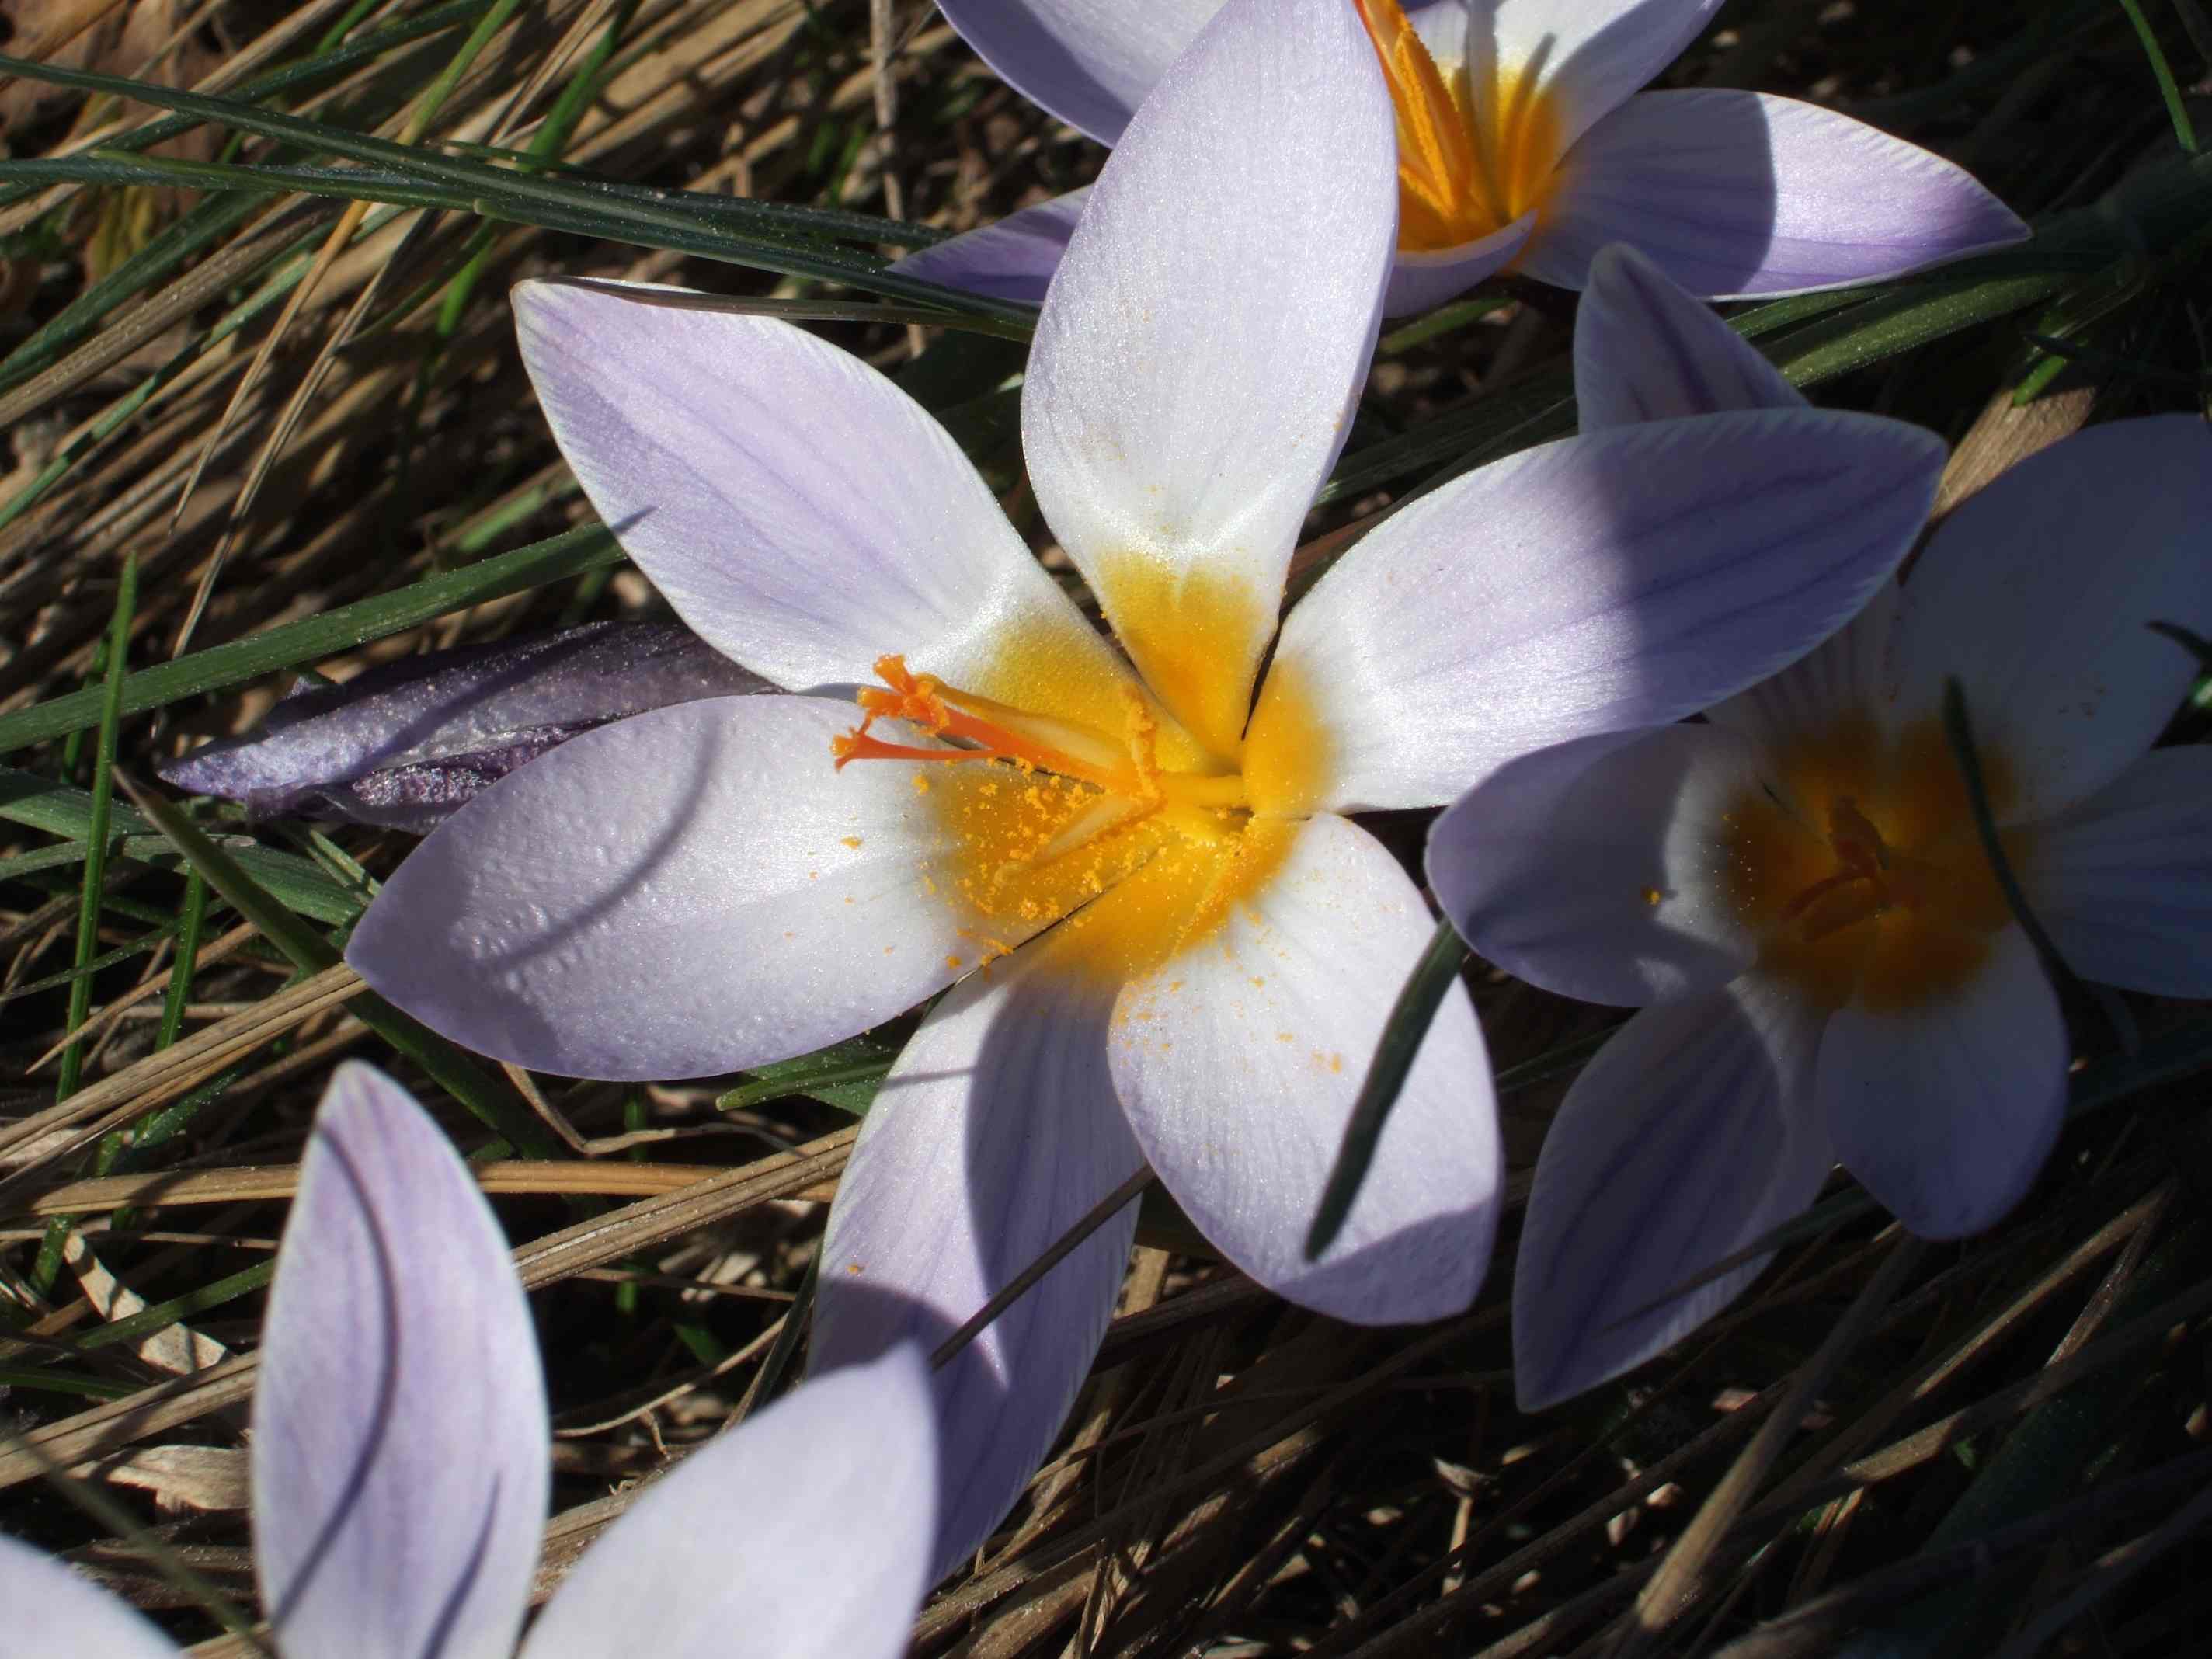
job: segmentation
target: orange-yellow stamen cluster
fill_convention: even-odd
[[[1986,957],[1991,935],[2011,918],[1976,830],[1966,788],[1940,727],[1925,721],[1887,739],[1869,719],[1854,718],[1790,746],[1772,788],[1738,799],[1723,817],[1727,833],[1726,874],[1731,898],[1761,939],[1761,964],[1826,1008],[1856,1005],[1884,1013],[1908,1011],[1959,991]],[[2002,754],[1984,753],[1991,802],[2002,812],[2015,786]]]
[[[1499,67],[1486,86],[1476,87],[1464,67],[1440,68],[1396,0],[1354,0],[1382,64],[1395,107],[1400,163],[1400,245],[1409,252],[1454,248],[1490,234],[1545,204],[1558,156],[1557,112],[1532,76]]]
[[[1249,811],[1242,775],[1171,771],[1161,763],[1159,717],[1133,684],[1123,687],[1123,731],[1112,736],[1085,723],[1017,708],[909,671],[902,658],[886,655],[875,665],[884,685],[861,690],[862,725],[833,741],[836,766],[863,759],[962,766],[951,787],[923,792],[956,851],[945,866],[924,872],[921,880],[974,919],[981,962],[1009,948],[992,930],[1017,936],[1066,917],[1147,869],[1149,878],[1129,890],[1158,896],[1122,905],[1146,914],[1115,922],[1112,951],[1117,973],[1134,972],[1135,939],[1181,940],[1221,872],[1240,862]],[[942,748],[885,740],[872,729],[878,720],[902,720],[949,743]],[[1163,866],[1182,871],[1181,878],[1162,879]]]

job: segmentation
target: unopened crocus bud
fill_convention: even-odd
[[[373,667],[339,686],[304,683],[275,708],[258,732],[210,744],[159,769],[173,787],[240,802],[258,817],[289,813],[361,823],[423,835],[489,785],[574,735],[613,720],[697,699],[769,690],[768,682],[735,665],[679,623],[597,622],[548,635],[433,653]]]

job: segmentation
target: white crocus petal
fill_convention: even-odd
[[[1041,314],[1022,404],[1024,449],[1039,503],[1148,684],[1217,754],[1233,754],[1249,706],[1251,679],[1273,629],[1288,562],[1303,517],[1341,447],[1376,334],[1382,289],[1395,240],[1396,172],[1392,115],[1374,53],[1346,0],[1231,0],[1162,80],[1102,173]]]
[[[663,1659],[898,1659],[924,1590],[935,1511],[937,1464],[927,1366],[919,1350],[907,1346],[872,1363],[820,1376],[695,1451],[641,1497],[571,1571],[532,1631],[523,1659],[597,1659],[627,1652]]]
[[[1634,245],[1689,292],[1706,298],[1769,297],[1831,288],[1900,274],[2016,242],[2027,228],[1960,167],[1850,118],[1796,100],[1742,91],[1701,89],[1639,94],[1590,129],[1561,163],[1542,233],[1522,264],[1526,275],[1567,288],[1581,288],[1598,250],[1616,240]]]
[[[1431,828],[1425,869],[1441,907],[1471,946],[1489,962],[1547,990],[1589,1001],[1633,1006],[1678,999],[1718,988],[1753,964],[1759,948],[1725,887],[1729,814],[1759,787],[1758,749],[1738,734],[1709,726],[1685,725],[1641,734],[1606,734],[1545,750],[1509,763],[1446,811]]]
[[[2015,822],[2051,814],[2100,787],[2148,747],[2199,671],[2188,650],[2148,630],[2154,620],[2212,633],[2212,429],[2197,416],[2169,415],[2094,426],[2017,464],[1953,512],[1940,526],[1904,590],[1897,637],[1900,713],[1908,717],[1940,711],[1945,677],[1960,678],[1978,744],[2002,754],[2019,787],[2006,816]],[[1991,562],[2002,562],[2002,580],[1990,580]]]
[[[1664,70],[1707,24],[1722,0],[1468,0],[1464,53],[1476,98],[1485,97],[1507,76],[1533,76],[1545,95],[1556,128],[1556,150],[1563,154],[1589,127]],[[1438,23],[1421,30],[1440,58],[1449,41]]]
[[[2187,998],[2212,998],[2212,749],[2195,745],[2157,750],[2141,757],[2104,788],[2027,832],[2015,861],[2032,903],[2069,967],[2087,979],[2154,994]]]
[[[1159,1177],[1206,1237],[1255,1279],[1297,1304],[1360,1324],[1407,1322],[1454,1315],[1469,1304],[1483,1277],[1496,1220],[1501,1170],[1488,1064],[1470,1000],[1456,984],[1443,1000],[1389,1120],[1364,1183],[1337,1240],[1318,1261],[1307,1261],[1303,1246],[1364,1075],[1398,993],[1432,935],[1425,904],[1395,860],[1365,831],[1339,817],[1326,816],[1247,832],[1284,836],[1288,843],[1246,854],[1280,860],[1253,892],[1237,894],[1215,930],[1121,993],[1109,1047],[1113,1079],[1138,1138]]]
[[[1133,110],[1221,3],[1221,0],[951,0],[940,5],[946,19],[984,61],[1025,98],[1091,137],[1109,145],[1118,143]]]
[[[811,1352],[817,1371],[869,1359],[903,1341],[933,1350],[1140,1167],[1142,1158],[1124,1122],[1103,1063],[1112,988],[1053,971],[1049,939],[958,986],[925,1020],[878,1091],[841,1183],[824,1239]],[[973,1552],[1003,1519],[1056,1437],[1101,1342],[1118,1292],[1136,1222],[1131,1202],[1000,1316],[935,1376],[941,1493],[929,1575],[933,1580]]]
[[[1512,1306],[1516,1395],[1522,1411],[1539,1410],[1631,1369],[1680,1340],[1732,1300],[1766,1265],[1764,1255],[1686,1291],[1683,1287],[1805,1208],[1819,1191],[1832,1159],[1810,1103],[1810,1078],[1820,1020],[1787,992],[1749,976],[1715,993],[1638,1013],[1577,1079],[1551,1126],[1539,1159],[1518,1254]]]
[[[892,271],[965,292],[1032,303],[1041,303],[1091,193],[1086,185],[908,255],[892,264]]]
[[[531,1315],[499,1226],[476,1182],[441,1131],[403,1090],[371,1067],[352,1061],[339,1067],[325,1094],[301,1166],[299,1192],[280,1243],[255,1395],[251,1465],[257,1574],[280,1644],[288,1655],[440,1654],[455,1659],[509,1653],[526,1607],[549,1493],[549,1422]]]
[[[1536,228],[1537,216],[1533,210],[1490,235],[1456,247],[1430,252],[1399,252],[1393,265],[1382,304],[1385,315],[1403,316],[1423,311],[1455,297],[1511,263],[1522,252]]]
[[[1841,719],[1865,713],[1880,719],[1897,694],[1893,644],[1899,586],[1886,581],[1855,618],[1800,661],[1705,712],[1708,722],[1741,732],[1775,752],[1785,752],[1793,740],[1828,735]]]
[[[1380,525],[1322,578],[1288,617],[1248,739],[1247,775],[1294,776],[1296,799],[1254,799],[1271,811],[1442,805],[1516,755],[1587,734],[1669,722],[1726,696],[1796,659],[1861,607],[1893,570],[1922,523],[1943,459],[1941,441],[1917,428],[1872,416],[1807,410],[1761,410],[1627,426],[1538,447],[1444,484]]]
[[[783,322],[712,309],[712,300],[676,290],[568,282],[529,282],[514,290],[518,340],[544,413],[565,457],[602,519],[691,628],[732,659],[792,690],[870,681],[878,656],[903,653],[912,668],[991,696],[1020,690],[1000,680],[1007,639],[1018,635],[1065,661],[1084,682],[1126,673],[1014,532],[972,465],[934,419],[867,363]]]
[[[930,796],[916,794],[911,766],[866,763],[833,770],[831,740],[857,723],[853,704],[827,698],[769,696],[707,700],[634,718],[572,739],[481,795],[410,854],[356,928],[347,958],[378,989],[416,1017],[478,1053],[562,1075],[643,1080],[711,1074],[801,1054],[887,1018],[939,989],[974,960],[973,917],[954,904],[955,880],[930,878],[931,861],[954,851],[950,794],[990,785],[989,769],[941,768]],[[1018,938],[1026,928],[1008,918],[993,930]]]
[[[1746,409],[1803,407],[1807,400],[1758,349],[1711,310],[1673,283],[1649,258],[1623,243],[1603,249],[1593,263],[1574,325],[1573,361],[1579,428],[1586,433],[1607,426]]]
[[[2063,1123],[2069,1044],[2057,1000],[2022,929],[2008,925],[1992,935],[1985,962],[1957,993],[1907,1011],[1876,1012],[1855,1004],[1830,1017],[1816,1065],[1815,1098],[1840,1161],[1911,1231],[1931,1240],[1960,1237],[1990,1226],[2018,1202],[2040,1169]]]
[[[46,1553],[0,1533],[0,1606],[7,1609],[4,1624],[0,1624],[0,1659],[56,1659],[56,1656],[82,1656],[94,1659],[177,1659],[182,1651],[126,1602]]]

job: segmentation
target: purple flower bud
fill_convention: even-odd
[[[260,732],[211,744],[158,769],[176,787],[240,802],[258,817],[295,812],[425,834],[483,788],[574,735],[617,719],[696,699],[769,690],[769,683],[732,664],[679,623],[598,622],[548,635],[433,653],[373,667],[340,686],[303,684],[271,711]]]

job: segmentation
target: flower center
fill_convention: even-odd
[[[1543,207],[1553,184],[1559,130],[1557,112],[1531,73],[1500,67],[1480,87],[1469,65],[1439,66],[1396,0],[1355,0],[1381,63],[1395,110],[1401,188],[1399,245],[1403,252],[1439,252],[1479,240]]]
[[[1063,919],[1073,945],[1061,952],[1125,979],[1147,970],[1225,913],[1226,906],[1273,859],[1250,857],[1278,838],[1248,835],[1253,819],[1243,774],[1183,770],[1162,763],[1158,717],[1133,683],[1120,686],[1123,726],[1114,733],[1083,720],[1029,710],[912,672],[900,656],[884,655],[874,666],[884,684],[860,690],[861,726],[833,742],[836,767],[860,760],[915,763],[915,787],[939,816],[952,852],[921,878],[971,919],[975,957],[948,964],[963,969],[1006,954],[1019,939]],[[908,722],[943,743],[934,747],[884,739],[872,729],[879,719]]]
[[[1903,1012],[1960,992],[1983,963],[1991,935],[2012,917],[1981,847],[1966,787],[1938,723],[1923,720],[1887,739],[1869,718],[1854,717],[1790,746],[1768,787],[1736,799],[1725,815],[1729,894],[1761,939],[1760,964],[1828,1010],[1855,1005],[1881,1012]],[[2001,752],[1983,752],[1991,808],[2001,813],[2016,793],[2014,772]],[[2008,856],[2017,856],[2017,831],[2007,836]]]

